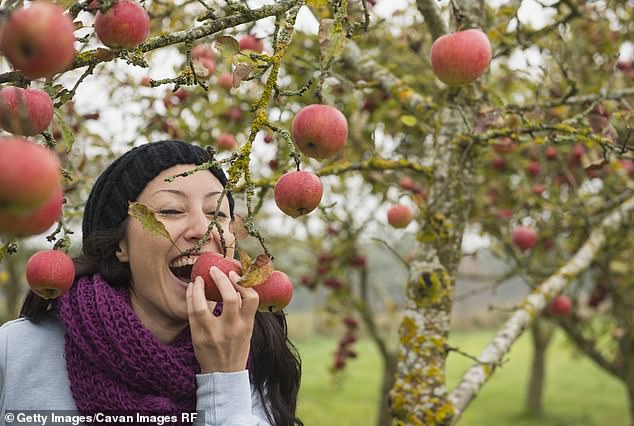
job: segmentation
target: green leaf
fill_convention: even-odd
[[[171,237],[164,224],[157,219],[154,212],[144,204],[136,202],[129,202],[128,214],[132,217],[140,221],[144,230],[148,231],[155,235],[169,239],[171,242]]]
[[[216,49],[222,57],[231,57],[235,55],[240,52],[239,42],[234,38],[230,36],[221,36],[216,39],[214,45]]]
[[[411,127],[415,126],[417,123],[417,118],[411,115],[404,115],[400,117],[400,121],[406,126]]]
[[[62,114],[59,109],[55,109],[55,115],[59,123],[63,141],[66,147],[66,151],[69,152],[71,151],[75,141],[73,133],[68,125],[64,119]]]

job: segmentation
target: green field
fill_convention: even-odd
[[[616,426],[627,425],[629,421],[625,390],[619,382],[596,367],[590,361],[575,354],[562,335],[557,335],[548,351],[545,397],[545,415],[540,418],[530,418],[522,413],[531,354],[529,335],[525,334],[514,346],[506,363],[494,375],[468,409],[459,424],[466,426]],[[328,369],[337,343],[333,338],[321,336],[308,336],[303,334],[294,339],[302,357],[304,369],[298,409],[299,415],[307,426],[320,425],[354,426],[375,424],[380,373],[382,368],[380,359],[371,341],[364,339],[357,343],[358,358],[351,361],[341,380],[335,382]],[[476,356],[492,336],[492,331],[453,332],[450,344]],[[451,389],[472,361],[453,353],[448,360],[448,380]]]

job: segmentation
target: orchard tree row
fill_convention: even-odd
[[[94,176],[118,151],[144,141],[178,138],[208,146],[209,162],[226,168],[229,178],[227,189],[241,197],[241,215],[232,228],[243,243],[255,242],[268,261],[242,262],[261,279],[272,274],[271,257],[282,258],[302,234],[317,254],[294,283],[312,289],[325,287],[329,312],[341,319],[343,334],[333,360],[333,371],[340,371],[355,355],[354,346],[361,324],[375,340],[386,362],[380,420],[381,424],[450,424],[458,419],[521,334],[545,312],[594,362],[624,382],[634,418],[634,286],[632,268],[633,149],[632,110],[634,71],[631,38],[634,14],[631,1],[592,2],[563,0],[541,7],[543,21],[534,23],[523,10],[533,2],[513,0],[494,6],[482,1],[420,2],[384,20],[377,13],[380,2],[344,0],[282,1],[250,7],[240,2],[93,1],[89,2],[4,2],[1,9],[0,51],[7,62],[0,79],[0,125],[8,134],[0,142],[0,259],[19,255],[24,236],[38,235],[57,252],[73,252],[72,235]],[[447,389],[444,372],[447,355],[460,350],[450,344],[450,316],[463,237],[469,229],[491,238],[491,250],[514,267],[510,275],[522,276],[533,289],[454,390]],[[399,321],[399,342],[391,342],[380,325],[364,246],[381,229],[391,229],[384,245],[407,269],[402,305],[388,307]],[[138,124],[133,135],[114,142],[108,132],[113,110],[126,106],[125,119]],[[82,104],[96,83],[105,88],[106,105]],[[135,211],[152,232],[162,232],[151,213]],[[414,251],[405,255],[394,248],[406,236],[414,241]],[[301,19],[318,21],[318,32],[297,31]]]

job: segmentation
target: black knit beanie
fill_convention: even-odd
[[[202,164],[208,157],[206,151],[198,146],[178,140],[166,140],[144,144],[132,149],[118,158],[99,176],[92,189],[84,209],[83,223],[82,228],[84,242],[87,236],[97,231],[111,230],[125,220],[128,215],[128,201],[135,201],[146,185],[150,181],[164,170],[179,164]],[[228,181],[222,169],[214,167],[209,169],[224,187]],[[229,192],[227,196],[231,213],[233,216],[234,200]]]

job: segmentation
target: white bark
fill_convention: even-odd
[[[606,232],[618,230],[625,222],[634,209],[634,196],[625,201],[607,216],[603,220],[592,232],[584,244],[570,260],[554,274],[536,288],[525,300],[522,305],[501,328],[490,343],[485,347],[478,359],[480,363],[474,365],[464,374],[462,379],[449,396],[454,408],[454,423],[458,420],[466,408],[490,377],[503,358],[510,350],[512,345],[515,341],[545,307],[548,301],[562,290],[573,279],[581,272],[588,267],[606,241]]]

